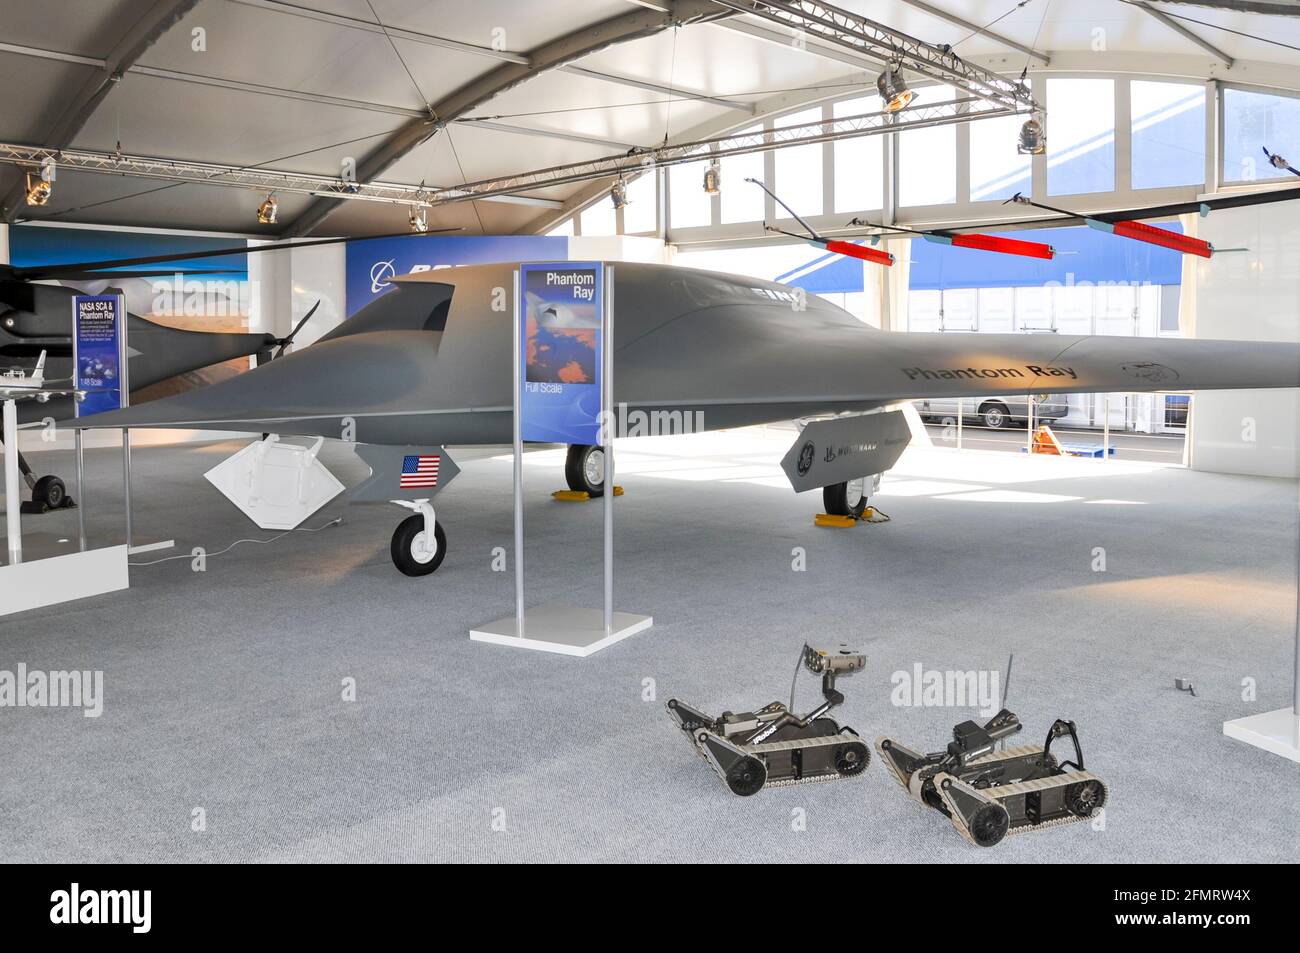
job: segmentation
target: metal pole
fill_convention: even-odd
[[[957,449],[962,449],[963,445],[964,398],[959,397],[957,401]]]
[[[128,325],[125,294],[118,290],[116,315],[119,326],[119,344],[120,406],[125,408],[130,405],[130,371],[129,367],[130,353],[127,337]],[[129,552],[133,544],[132,497],[131,486],[131,451],[129,429],[123,427],[122,438],[126,543]]]
[[[520,312],[523,300],[520,291],[520,273],[517,268],[513,273],[513,348],[512,369],[513,419],[513,480],[516,635],[522,639],[525,633],[524,600],[523,504],[522,475],[522,445],[520,407],[522,382],[521,367],[521,326],[523,317]]]
[[[1027,453],[1032,454],[1034,441],[1034,411],[1033,394],[1027,395],[1027,418],[1026,422],[1027,430]]]
[[[126,535],[126,544],[129,551],[133,544],[132,510],[131,503],[131,459],[129,429],[123,428],[122,435],[123,468],[124,486]]]
[[[16,400],[8,399],[3,404],[4,471],[6,502],[6,522],[9,565],[16,565],[22,562],[20,517],[21,505],[21,483],[19,474]]]
[[[1296,730],[1295,741],[1296,745],[1300,747],[1300,528],[1297,532],[1297,608],[1293,692],[1293,703],[1292,707]]]
[[[1103,460],[1109,459],[1110,431],[1110,407],[1109,394],[1105,394],[1103,400]]]
[[[614,312],[614,268],[606,264],[603,268],[602,374],[602,396],[601,405],[605,412],[603,429],[604,477],[604,497],[603,501],[604,529],[603,553],[604,557],[604,626],[606,637],[613,632],[613,523],[614,477],[614,432],[616,428],[616,410],[613,403],[613,357],[614,345],[613,334]]]
[[[84,458],[83,435],[81,428],[74,428],[74,433],[76,472],[76,494],[78,529],[79,551],[84,552],[87,548],[87,540],[85,523]]]

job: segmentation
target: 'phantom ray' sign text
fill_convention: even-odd
[[[591,263],[527,264],[520,267],[522,298],[519,309],[522,377],[519,402],[522,440],[594,446],[598,441],[601,400],[601,353],[603,330],[601,264]]]

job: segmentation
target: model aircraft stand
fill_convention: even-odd
[[[652,616],[613,610],[613,511],[615,471],[613,445],[616,415],[613,411],[613,375],[614,267],[603,264],[603,293],[600,335],[601,347],[601,406],[606,412],[600,432],[604,456],[603,493],[603,610],[574,607],[554,601],[530,608],[525,608],[524,559],[521,399],[524,370],[521,359],[521,322],[517,312],[513,322],[513,467],[515,614],[470,630],[470,640],[583,657],[652,626]],[[515,270],[512,278],[516,310],[523,305],[520,270]]]
[[[16,396],[7,396],[3,402],[4,482],[6,498],[6,527],[8,560],[0,569],[0,616],[128,588],[128,543],[94,549],[88,548],[84,526],[84,484],[78,431],[78,465],[77,494],[81,502],[78,507],[78,545],[76,551],[24,561],[21,524],[21,494],[23,483],[20,478]]]

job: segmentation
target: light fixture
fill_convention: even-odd
[[[1046,151],[1046,139],[1042,125],[1036,118],[1030,118],[1022,126],[1020,130],[1017,147],[1017,153],[1024,155],[1043,155]]]
[[[877,79],[877,89],[887,111],[896,112],[908,106],[916,94],[909,89],[898,64],[887,64],[884,70]]]
[[[705,170],[703,180],[703,188],[704,192],[711,195],[720,193],[721,187],[721,171],[719,161],[713,158],[709,163]]]
[[[26,176],[26,190],[25,201],[28,206],[45,206],[52,194],[52,184],[41,176],[28,172]]]
[[[611,201],[615,210],[621,210],[628,204],[626,184],[622,178],[619,178],[611,188],[610,195]]]
[[[259,206],[257,212],[257,220],[259,224],[273,224],[277,223],[278,206],[273,193],[269,193],[266,198]]]
[[[409,224],[412,232],[422,234],[428,232],[427,212],[422,208],[418,208],[413,206],[410,211],[408,217]]]

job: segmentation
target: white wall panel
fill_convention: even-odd
[[[1246,247],[1248,251],[1219,255],[1197,266],[1196,337],[1241,340],[1300,341],[1300,224],[1289,202],[1216,212],[1200,222],[1200,236],[1221,248]],[[1192,464],[1197,469],[1295,478],[1300,472],[1297,447],[1300,431],[1300,391],[1290,390],[1201,392],[1194,398]]]

